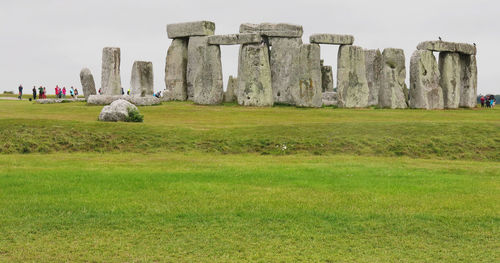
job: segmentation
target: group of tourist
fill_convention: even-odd
[[[481,106],[482,107],[490,108],[494,108],[496,103],[496,99],[495,99],[494,95],[488,95],[486,96],[481,96],[480,100]]]
[[[46,87],[40,86],[37,92],[37,90],[36,86],[33,86],[32,92],[33,98],[31,99],[35,100],[37,99],[37,95],[38,95],[38,99],[47,99],[47,96]],[[62,89],[57,85],[55,89],[55,92],[56,98],[66,98],[67,89],[64,86]],[[77,98],[79,94],[78,89],[72,87],[69,89],[70,95],[73,99]],[[23,87],[21,84],[18,88],[19,94],[18,99],[22,100],[23,91]]]
[[[57,85],[55,89],[56,98],[66,98],[67,91],[66,87],[61,88]],[[72,86],[71,87],[69,90],[69,91],[71,98],[75,99],[79,96],[78,89],[77,89]]]
[[[38,99],[46,99],[46,88],[41,86],[38,89]],[[36,86],[33,86],[32,93],[33,91],[33,100],[36,100],[37,96],[37,91]]]

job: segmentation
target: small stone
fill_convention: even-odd
[[[273,99],[275,103],[294,105],[295,103],[292,96],[292,92],[294,72],[294,59],[298,54],[299,48],[302,44],[302,40],[299,38],[272,38],[272,46],[270,58],[271,71],[272,79]]]
[[[273,106],[273,99],[271,81],[271,73],[269,61],[268,47],[266,45],[256,44],[249,44],[241,46],[240,50],[238,72],[238,89],[237,94],[238,104],[246,106]]]
[[[417,49],[420,50],[425,50],[439,52],[456,52],[469,55],[476,55],[477,51],[476,47],[473,45],[468,44],[464,43],[458,43],[442,41],[426,41],[418,44]]]
[[[293,78],[292,97],[295,105],[299,107],[322,107],[322,84],[321,75],[320,52],[320,48],[318,44],[304,44],[300,46],[298,54],[295,58],[293,65],[294,65]]]
[[[238,79],[233,77],[234,76],[229,76],[229,79],[227,84],[227,88],[224,94],[224,102],[233,102],[237,101],[236,90],[237,92],[238,83]]]
[[[405,95],[405,91],[407,88],[405,82],[406,78],[405,57],[403,49],[386,48],[382,53],[383,61],[383,65],[381,85],[379,92],[379,106],[383,108],[402,109],[408,107]]]
[[[85,99],[86,99],[91,95],[95,95],[96,93],[95,81],[91,72],[88,68],[85,68],[81,70],[80,75],[81,84]]]
[[[298,38],[302,37],[303,33],[303,27],[299,25],[290,24],[284,23],[268,23],[254,24],[246,23],[240,25],[240,33],[258,33],[265,36],[274,37],[287,37]]]
[[[477,106],[477,63],[476,56],[472,55],[467,55],[463,54],[460,56],[461,76],[460,100],[459,107],[473,108]]]
[[[102,93],[106,95],[122,95],[122,89],[120,73],[120,48],[107,47],[103,49],[102,60],[102,66],[101,85]]]
[[[332,66],[323,66],[322,64],[321,68],[322,78],[322,92],[333,92],[334,87],[333,78],[333,73]]]
[[[242,34],[219,35],[209,36],[208,39],[208,44],[213,45],[239,45],[244,44],[261,43],[263,40],[260,34],[254,33],[246,33]]]
[[[382,53],[377,49],[375,50],[364,50],[365,55],[366,75],[369,91],[368,106],[378,106],[379,100],[379,92],[381,84],[382,72],[383,66],[382,57]]]
[[[354,42],[354,36],[350,35],[327,34],[326,34],[314,34],[310,36],[310,43],[324,44],[337,45],[352,45]]]
[[[197,21],[195,22],[191,22],[172,24],[167,25],[167,31],[169,39],[182,38],[196,36],[209,36],[214,34],[215,30],[215,23],[208,21]]]
[[[440,79],[440,85],[442,89],[443,93],[443,98],[444,108],[449,108],[454,109],[459,107],[461,91],[461,67],[460,54],[455,52],[441,52],[439,55],[439,69],[441,78]]]
[[[139,61],[135,61],[132,68],[130,85],[131,89],[131,95],[143,97],[150,96],[154,95],[154,85],[153,66],[152,62]]]
[[[128,111],[131,110],[138,110],[136,106],[125,100],[120,100],[113,101],[109,106],[105,106],[100,113],[99,118],[100,121],[110,121],[114,122],[119,121],[125,121],[128,116],[129,116]]]
[[[432,51],[424,50],[417,50],[412,55],[410,63],[410,104],[409,102],[411,108],[429,109],[444,109],[443,94],[440,84],[440,74],[437,61]]]
[[[186,73],[188,60],[188,40],[179,38],[173,40],[168,50],[166,60],[165,73],[165,77],[166,93],[168,94],[169,100],[175,100],[184,101],[188,98]]]
[[[337,77],[338,85],[337,89],[338,97],[338,103],[339,107],[348,108],[360,108],[368,106],[369,90],[366,77],[365,56],[363,49],[357,46],[343,45],[339,47],[338,58],[338,64]]]

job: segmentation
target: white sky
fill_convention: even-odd
[[[500,93],[500,85],[497,81],[499,71],[500,54],[498,47],[500,40],[500,1],[428,0],[411,1],[393,0],[369,1],[347,0],[279,0],[226,1],[220,0],[114,0],[0,0],[0,91],[8,90],[16,91],[19,84],[30,90],[33,85],[46,87],[53,94],[55,85],[80,87],[79,72],[84,67],[90,67],[96,81],[96,87],[100,87],[102,47],[116,46],[121,48],[121,75],[124,88],[129,87],[132,64],[136,60],[153,61],[156,91],[164,89],[165,54],[170,43],[166,33],[166,24],[190,21],[209,20],[216,23],[216,34],[237,33],[241,22],[286,22],[304,25],[304,42],[308,43],[309,34],[318,33],[354,34],[355,44],[370,49],[391,47],[404,49],[407,62],[407,82],[409,78],[409,60],[418,43],[425,40],[436,40],[440,35],[444,40],[460,42],[478,43],[478,93]],[[222,46],[222,60],[225,85],[230,74],[237,76],[238,46]],[[333,65],[335,80],[337,47],[322,45],[322,55],[326,65]]]

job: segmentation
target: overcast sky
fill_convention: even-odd
[[[9,90],[15,91],[20,83],[30,90],[34,84],[48,87],[49,93],[54,93],[55,85],[80,87],[79,72],[84,67],[90,68],[96,81],[96,86],[100,88],[102,47],[115,46],[121,48],[121,70],[122,86],[129,88],[132,64],[135,60],[152,61],[154,66],[155,90],[164,90],[164,72],[166,51],[170,43],[166,33],[166,24],[190,21],[207,20],[216,22],[216,34],[237,33],[241,22],[285,22],[303,25],[304,31],[303,42],[308,43],[309,34],[318,33],[351,34],[355,36],[355,44],[367,48],[404,48],[409,72],[409,58],[419,42],[426,40],[436,40],[440,35],[444,40],[460,42],[478,43],[478,93],[500,93],[499,74],[500,51],[500,5],[499,1],[467,0],[421,0],[417,1],[385,0],[380,1],[290,0],[273,1],[269,0],[235,1],[217,0],[44,0],[0,0],[0,91]],[[237,75],[238,46],[223,46],[221,50],[225,86],[229,75]],[[337,47],[322,45],[321,53],[326,65],[333,65],[336,74]]]

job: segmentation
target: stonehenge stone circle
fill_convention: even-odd
[[[208,36],[203,36],[201,37],[190,37],[188,45],[187,81],[188,98],[193,100],[197,104],[207,105],[214,104],[218,104],[222,103],[223,97],[223,89],[222,70],[220,46],[216,45],[208,45]]]
[[[95,95],[96,93],[95,81],[91,72],[88,68],[85,68],[81,70],[80,75],[81,84],[85,99],[86,99],[91,95]]]
[[[215,31],[215,23],[208,21],[197,21],[195,22],[191,22],[172,24],[167,25],[167,34],[170,39],[181,38],[196,36],[206,36],[213,35]]]
[[[187,89],[187,83],[186,74],[188,59],[188,39],[184,38],[178,38],[173,40],[168,50],[166,59],[165,74],[165,78],[166,92],[171,100],[176,100],[183,101],[188,98]]]
[[[236,102],[237,100],[236,92],[238,88],[238,79],[233,77],[234,76],[229,76],[226,92],[225,90],[224,95],[224,102]]]
[[[440,83],[443,93],[443,98],[444,108],[453,109],[459,107],[461,94],[461,72],[462,68],[461,67],[460,54],[455,52],[441,52],[439,55],[439,59]]]
[[[337,90],[339,107],[348,108],[359,108],[368,106],[369,90],[366,77],[365,60],[365,55],[363,49],[357,46],[343,45],[339,47],[338,58],[338,64],[337,77],[338,85]]]
[[[379,92],[381,84],[382,78],[382,68],[383,70],[382,53],[377,48],[373,50],[364,50],[365,56],[366,77],[369,90],[368,106],[377,106],[379,102]]]
[[[322,87],[321,74],[320,51],[320,46],[317,44],[304,44],[299,47],[298,55],[294,58],[294,66],[295,68],[292,79],[294,79],[293,86],[291,94],[295,105],[301,107],[322,107]]]
[[[459,106],[461,107],[472,108],[476,107],[477,103],[477,63],[476,56],[472,55],[460,55],[461,75],[461,86],[460,101]]]
[[[131,89],[131,95],[136,96],[144,97],[148,96],[152,96],[154,93],[154,85],[153,66],[152,62],[139,61],[135,61],[132,68],[131,77],[131,81],[130,85]]]
[[[410,108],[431,109],[444,109],[443,93],[440,84],[440,74],[437,61],[432,51],[424,50],[417,50],[412,55],[410,63]]]
[[[271,79],[271,71],[270,69],[268,47],[266,45],[256,44],[249,44],[241,46],[240,50],[238,72],[238,87],[237,94],[238,104],[246,106],[273,106],[273,97]]]
[[[322,65],[321,68],[322,89],[322,92],[333,92],[334,88],[333,73],[332,66],[326,66]]]
[[[101,121],[110,121],[114,122],[119,121],[125,121],[126,119],[129,115],[128,113],[129,109],[132,110],[138,110],[136,106],[125,100],[120,100],[113,101],[109,106],[105,106],[100,113],[99,117],[97,118]]]
[[[400,109],[408,107],[405,94],[405,90],[407,89],[405,81],[406,79],[406,72],[404,51],[401,49],[388,48],[383,50],[382,57],[383,64],[381,85],[379,92],[379,106],[383,108],[390,108],[394,109],[398,108]]]
[[[310,36],[310,43],[324,44],[337,45],[352,45],[354,42],[354,36],[350,35],[327,34],[326,34],[314,34]]]
[[[208,44],[213,45],[235,45],[246,44],[261,43],[263,40],[261,35],[256,33],[245,33],[241,34],[219,35],[209,36],[208,39]]]
[[[477,51],[476,47],[473,45],[463,43],[459,43],[440,41],[426,41],[418,44],[417,49],[420,50],[425,50],[439,52],[456,52],[468,55],[476,55]]]
[[[273,41],[270,58],[272,82],[273,98],[275,103],[294,105],[295,103],[292,95],[294,71],[295,67],[294,64],[295,58],[298,54],[299,48],[302,44],[302,40],[299,38],[275,38]]]
[[[101,87],[103,94],[110,95],[121,95],[122,93],[121,89],[122,89],[120,73],[120,48],[107,47],[103,49],[102,62]]]

